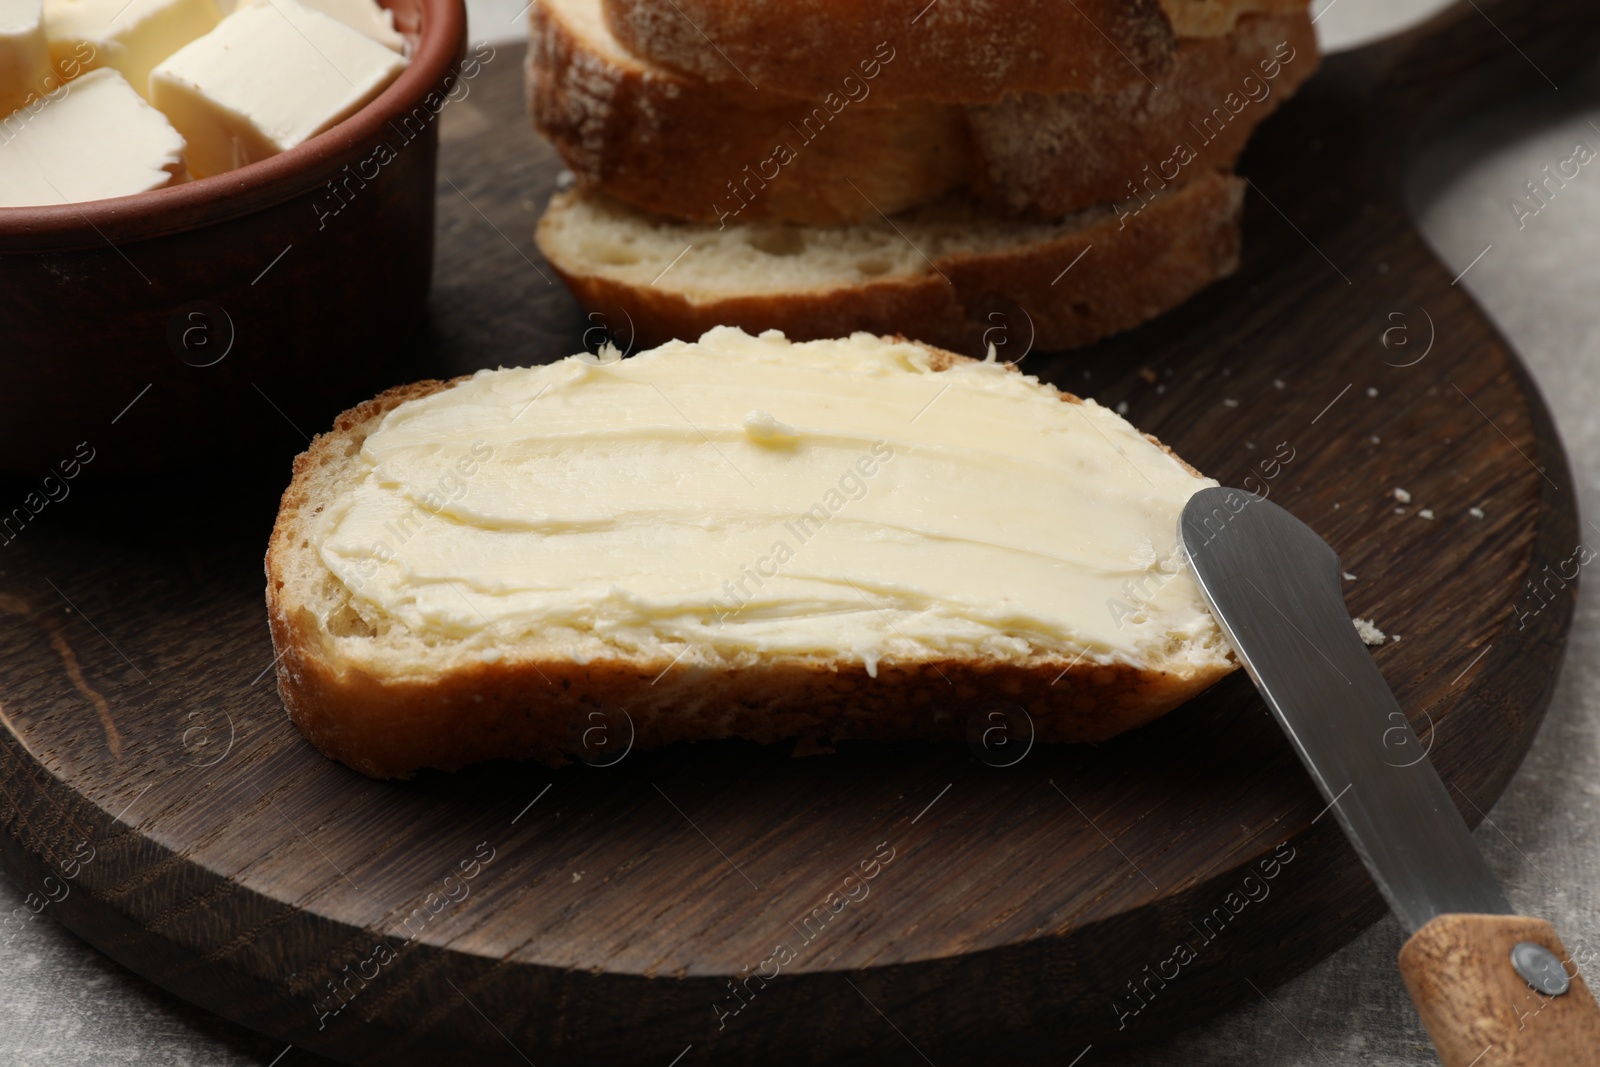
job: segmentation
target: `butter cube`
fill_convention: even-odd
[[[44,98],[44,104],[11,129],[0,142],[0,207],[29,206],[84,202],[139,193],[164,186],[183,173],[184,140],[162,114],[137,94],[119,72],[105,69],[92,71]]]
[[[332,127],[376,97],[406,67],[406,59],[332,18],[293,0],[272,0],[238,8],[209,33],[182,48],[158,65],[151,75],[152,102],[164,112],[188,142],[188,168],[196,178],[221,173],[287,150]]]
[[[0,117],[7,116],[28,102],[30,97],[47,91],[45,83],[50,67],[50,58],[42,21],[41,0],[0,0]]]
[[[44,23],[53,62],[62,67],[75,58],[86,69],[109,67],[120,71],[131,86],[148,98],[150,73],[154,66],[178,49],[216,27],[221,16],[214,0],[44,0]]]
[[[396,52],[403,52],[405,40],[395,29],[391,12],[372,0],[300,0],[304,5],[339,21]],[[273,0],[239,0],[239,7],[260,3],[269,3]]]

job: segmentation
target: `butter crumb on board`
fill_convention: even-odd
[[[1372,620],[1357,617],[1352,620],[1359,637],[1367,646],[1378,646],[1384,644],[1387,640],[1387,636]]]

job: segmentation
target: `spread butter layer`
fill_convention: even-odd
[[[426,639],[480,644],[486,656],[522,638],[596,637],[619,652],[700,646],[732,658],[767,653],[859,657],[869,668],[895,657],[1065,654],[1105,662],[1186,664],[1218,657],[1222,639],[1177,551],[1178,515],[1191,493],[1217,482],[1196,476],[1114,413],[1093,402],[1064,403],[1056,389],[994,363],[970,363],[935,372],[925,348],[870,336],[796,344],[774,331],[757,337],[719,327],[694,344],[677,342],[620,361],[575,356],[547,366],[490,371],[390,411],[361,448],[359,483],[317,517],[320,557],[351,593],[351,606],[380,632],[397,625]]]

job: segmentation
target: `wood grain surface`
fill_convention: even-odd
[[[1512,915],[1445,914],[1427,923],[1408,940],[1398,956],[1403,979],[1445,1067],[1543,1067],[1555,1064],[1584,1067],[1600,1064],[1600,1010],[1580,970],[1588,960],[1567,950],[1550,924],[1544,920]],[[1550,972],[1569,979],[1571,987],[1549,996],[1533,988],[1512,966],[1513,947],[1526,942],[1548,949]]]
[[[195,440],[196,468],[132,481],[96,476],[93,460],[0,549],[0,859],[30,897],[24,915],[0,917],[0,951],[35,912],[47,913],[141,974],[238,1022],[344,1061],[572,1064],[1074,1062],[1074,1056],[1188,1025],[1286,979],[1338,948],[1383,912],[1381,900],[1247,680],[1238,675],[1155,725],[1099,746],[848,744],[814,757],[737,742],[678,746],[560,770],[513,763],[379,784],[320,757],[291,727],[273,690],[260,555],[302,430],[285,422],[270,468],[232,463]],[[1397,637],[1373,653],[1469,822],[1477,823],[1526,753],[1550,695],[1570,621],[1580,533],[1564,456],[1540,398],[1497,334],[1421,243],[1404,213],[1399,185],[1410,137],[1494,95],[1527,89],[1591,56],[1600,10],[1574,2],[1525,5],[1479,1],[1401,38],[1337,58],[1260,132],[1242,167],[1252,180],[1241,273],[1144,329],[1075,354],[1028,353],[1023,369],[1116,407],[1222,482],[1258,486],[1316,528],[1342,554],[1349,607]],[[532,249],[531,229],[558,169],[521,118],[520,51],[500,47],[441,118],[440,232],[428,335],[394,359],[393,380],[554,359],[599,339]],[[970,692],[943,710],[981,722],[993,694]],[[117,426],[84,425],[93,452],[116,449]],[[8,509],[40,483],[3,482]]]

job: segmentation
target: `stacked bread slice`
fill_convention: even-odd
[[[1231,171],[1252,130],[1316,69],[1318,51],[1303,0],[784,0],[535,0],[526,80],[534,125],[553,142],[577,181],[554,197],[537,231],[540,247],[585,306],[640,346],[699,334],[717,324],[780,330],[799,340],[853,332],[905,333],[959,351],[981,353],[1001,322],[1040,349],[1072,347],[1136,325],[1175,305],[1237,266],[1243,183]]]

